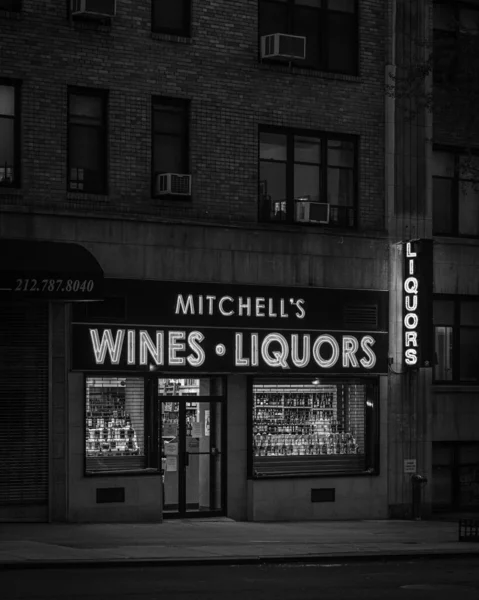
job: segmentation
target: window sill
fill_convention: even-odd
[[[0,19],[2,18],[14,20],[21,20],[23,17],[23,13],[20,11],[16,11],[4,10],[0,9]]]
[[[166,41],[176,43],[191,44],[193,40],[189,37],[172,34],[156,32],[152,32],[150,37],[154,40],[161,41]]]
[[[77,30],[81,30],[96,31],[106,33],[110,33],[112,29],[111,20],[78,20],[74,19],[72,22],[73,28]]]
[[[471,384],[463,383],[446,383],[442,384],[437,382],[432,384],[432,391],[435,393],[472,393],[477,394],[479,391],[479,383],[469,383]]]
[[[259,70],[284,73],[295,75],[302,75],[310,77],[314,77],[324,79],[328,79],[340,81],[346,81],[356,83],[361,83],[363,79],[359,76],[342,74],[311,69],[308,69],[296,66],[288,66],[283,63],[263,62],[258,62]]]
[[[307,479],[349,477],[367,477],[378,476],[381,474],[374,470],[367,470],[369,471],[347,472],[314,472],[304,473],[300,472],[296,473],[274,474],[275,473],[265,475],[261,474],[257,474],[249,477],[250,480],[255,481],[264,481],[276,479],[309,478]]]
[[[169,194],[166,194],[158,196],[152,196],[152,202],[157,206],[163,204],[167,202],[172,206],[175,204],[180,203],[182,207],[189,205],[192,205],[192,196]]]
[[[435,242],[454,245],[477,245],[479,242],[479,236],[467,236],[438,234],[433,234],[433,238]]]
[[[109,204],[109,198],[107,195],[94,193],[90,193],[79,191],[80,192],[72,191],[67,191],[67,200],[92,201],[104,204]]]
[[[146,469],[128,470],[119,471],[91,472],[85,472],[85,477],[91,478],[108,477],[120,477],[141,476],[145,475],[149,476],[156,475],[161,475],[161,470],[156,468],[144,468]]]

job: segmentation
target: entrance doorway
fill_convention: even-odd
[[[200,379],[158,379],[158,390],[160,434],[163,480],[163,517],[219,516],[224,514],[224,492],[225,470],[224,441],[225,404],[223,394],[223,381],[219,378],[204,378]]]

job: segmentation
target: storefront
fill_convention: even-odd
[[[189,515],[224,515],[247,520],[380,517],[387,516],[386,478],[380,467],[386,451],[387,325],[387,292],[139,281],[107,280],[105,302],[73,306],[71,333],[71,369],[69,379],[70,429],[69,508],[70,520],[150,520]]]

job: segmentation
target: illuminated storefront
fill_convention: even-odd
[[[271,482],[271,492],[279,503],[274,482],[300,478],[312,485],[328,477],[380,478],[380,380],[387,372],[387,293],[366,291],[154,282],[107,281],[109,297],[102,306],[76,306],[71,319],[71,371],[76,381],[82,379],[85,441],[82,472],[78,485],[86,478],[96,494],[96,504],[127,503],[129,481],[156,490],[157,517],[237,513],[234,503],[242,504],[245,517],[253,520],[267,518],[251,493],[254,486]],[[115,477],[118,486],[106,485],[105,477]],[[241,479],[232,474],[241,465]],[[154,500],[147,510],[154,512]]]

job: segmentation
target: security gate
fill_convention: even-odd
[[[0,511],[0,517],[18,514],[28,518],[30,507],[44,506],[45,518],[48,498],[48,303],[36,302],[29,303],[0,302]]]

